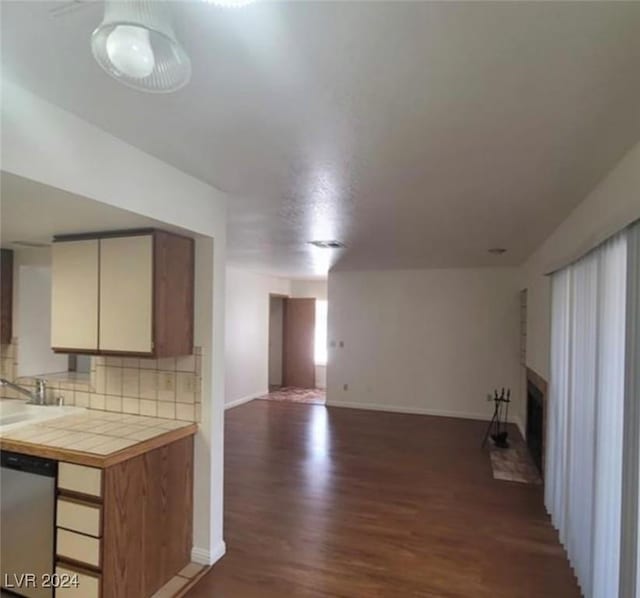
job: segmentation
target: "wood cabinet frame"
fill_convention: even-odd
[[[0,344],[7,344],[11,343],[12,337],[13,304],[13,274],[14,254],[13,250],[7,249],[0,249]]]
[[[153,261],[152,270],[152,350],[148,352],[117,351],[100,349],[99,326],[98,320],[98,348],[94,350],[81,349],[72,347],[52,347],[53,351],[58,353],[125,356],[158,358],[192,354],[193,349],[194,325],[195,242],[192,238],[157,229],[134,229],[125,230],[54,236],[54,243],[139,236],[151,236]]]

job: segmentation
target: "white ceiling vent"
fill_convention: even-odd
[[[313,241],[309,241],[309,244],[313,245],[320,248],[327,249],[335,249],[344,248],[345,246],[344,244],[336,240],[315,240]]]

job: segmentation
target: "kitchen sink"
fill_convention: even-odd
[[[18,399],[0,399],[0,432],[9,429],[13,429],[23,425],[42,422],[67,415],[84,412],[86,409],[79,407],[44,405],[29,405],[24,400]]]

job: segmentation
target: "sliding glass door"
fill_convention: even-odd
[[[578,261],[552,276],[552,327],[551,372],[547,439],[545,503],[576,572],[582,590],[587,598],[612,598],[619,595],[623,446],[623,418],[625,398],[625,356],[627,300],[627,231],[611,239]]]

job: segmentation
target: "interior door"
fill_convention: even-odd
[[[283,362],[283,382],[284,386],[303,388],[315,388],[314,340],[315,326],[315,298],[289,298],[284,300],[284,333]]]
[[[269,390],[283,386],[283,354],[284,332],[284,297],[270,296],[269,329]]]

